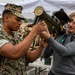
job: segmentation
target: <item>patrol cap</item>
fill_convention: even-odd
[[[8,3],[5,5],[5,9],[3,10],[8,10],[12,12],[10,13],[12,13],[16,16],[22,19],[25,19],[22,13],[22,8],[23,10],[22,6],[17,5]]]

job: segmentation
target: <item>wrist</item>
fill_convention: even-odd
[[[50,38],[51,36],[52,35],[47,35],[46,40]]]
[[[40,44],[40,47],[44,48],[44,45]]]

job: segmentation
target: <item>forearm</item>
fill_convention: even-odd
[[[52,49],[56,51],[59,55],[64,56],[75,55],[75,42],[71,42],[64,46],[63,45],[59,43],[51,37],[48,39],[49,44],[51,45]]]
[[[14,46],[13,45],[9,43],[3,46],[0,50],[0,55],[4,56],[11,59],[18,59],[22,56],[25,55],[25,54],[28,50],[33,40],[36,35],[34,32],[31,32],[23,41],[18,44]],[[33,35],[32,36],[32,34],[33,34]]]
[[[30,52],[29,61],[31,62],[35,61],[38,57],[39,59],[40,54],[41,55],[43,48],[42,46],[39,46],[37,49]]]

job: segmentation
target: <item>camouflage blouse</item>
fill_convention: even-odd
[[[25,57],[24,56],[22,57],[18,60],[10,60],[2,56],[0,56],[0,75],[26,75],[25,63],[26,61],[25,62]],[[7,43],[11,42],[14,46],[15,45],[19,43],[20,42],[20,38],[16,37],[18,36],[14,34],[10,35],[8,35],[4,30],[3,31],[1,27],[0,30],[0,48]]]

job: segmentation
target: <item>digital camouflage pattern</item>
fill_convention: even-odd
[[[20,18],[25,19],[23,15],[22,14],[22,8],[23,10],[22,6],[20,6],[13,4],[12,4],[9,3],[5,5],[5,9],[3,10],[9,10],[10,11],[15,15]]]
[[[0,56],[0,75],[26,75],[26,70],[25,67],[26,69],[25,64],[26,60],[25,62],[25,57],[24,56],[18,60],[10,60],[2,56]],[[0,33],[0,48],[5,44],[9,42],[10,42],[14,45],[18,44],[20,42],[20,38],[15,37],[16,35],[15,34],[9,35],[3,30],[1,28]]]

